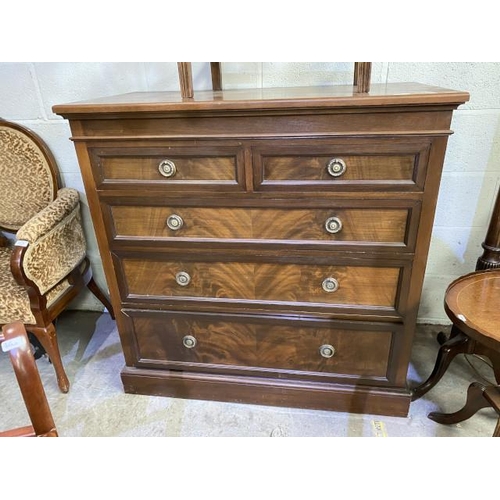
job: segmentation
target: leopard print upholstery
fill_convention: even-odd
[[[72,188],[61,188],[57,194],[57,198],[44,209],[37,214],[19,229],[16,235],[16,240],[24,240],[33,243],[53,229],[57,225],[66,217],[77,208],[79,201],[79,192]]]
[[[29,244],[23,263],[23,269],[27,277],[38,285],[41,293],[45,293],[82,262],[86,254],[86,244],[82,226],[79,202],[76,207],[48,232]]]
[[[0,248],[0,324],[5,324],[19,320],[26,324],[35,324],[35,318],[31,311],[29,297],[25,289],[16,282],[13,277],[10,268],[10,264],[12,248],[8,247]],[[50,290],[46,293],[47,307],[49,307],[71,286],[68,279],[64,279]]]
[[[0,122],[0,227],[15,231],[44,208],[53,200],[57,187],[54,183],[50,166],[46,158],[34,140],[22,131]]]
[[[27,277],[36,284],[47,300],[47,308],[52,305],[72,286],[66,276],[80,264],[82,272],[86,266],[85,260],[86,246],[81,222],[79,192],[68,187],[57,191],[56,168],[42,141],[28,131],[0,119],[0,227],[17,232],[16,239],[28,242],[23,261],[23,270]],[[28,325],[37,324],[30,307],[28,292],[16,282],[11,272],[11,262],[12,248],[6,239],[0,246],[0,325],[19,320]]]
[[[29,298],[26,290],[15,281],[10,268],[10,261],[12,250],[10,247],[1,247],[0,252],[0,324],[5,324],[10,322],[19,320],[26,324],[35,324],[35,319],[31,311]]]

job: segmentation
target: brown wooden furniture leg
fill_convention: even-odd
[[[451,330],[449,334],[447,334],[443,332],[439,332],[437,336],[437,341],[439,345],[443,345],[449,340],[450,340],[462,332],[454,325],[453,324]]]
[[[499,416],[494,432],[492,437],[500,437],[500,386],[490,386],[485,389],[483,394],[485,398],[489,403],[491,407],[495,409]]]
[[[459,354],[466,353],[470,353],[474,344],[469,337],[459,331],[455,336],[443,344],[439,350],[434,368],[431,374],[427,380],[412,390],[412,401],[415,401],[421,397],[435,386],[443,376],[453,359]]]
[[[29,327],[29,331],[35,335],[42,345],[50,359],[54,367],[56,374],[58,385],[62,393],[68,393],[70,384],[69,380],[65,372],[63,365],[57,340],[56,329],[52,323],[45,328],[37,327]]]
[[[46,396],[24,327],[20,321],[3,326],[0,336],[0,340],[15,342],[14,347],[9,348],[9,354],[27,411],[33,425],[0,433],[1,436],[9,436],[13,437],[24,436],[57,437],[57,432]]]
[[[481,344],[477,343],[476,342],[476,346],[473,352],[478,355],[487,357],[491,361],[494,374],[497,384],[500,384],[500,353]]]
[[[96,283],[93,277],[92,277],[87,285],[88,288],[93,294],[105,307],[108,311],[112,319],[115,319],[115,315],[112,306],[110,302],[106,296],[101,290]]]
[[[500,416],[498,420],[493,434],[492,437],[500,437]]]
[[[440,424],[455,424],[471,418],[478,410],[491,406],[483,394],[486,388],[484,385],[478,382],[473,382],[469,387],[467,393],[467,398],[464,407],[456,412],[447,414],[448,413],[433,412],[428,415],[428,418]]]

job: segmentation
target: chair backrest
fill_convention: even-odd
[[[21,322],[15,322],[3,326],[0,336],[0,343],[3,351],[9,354],[27,411],[32,425],[22,427],[7,431],[0,432],[0,437],[58,437],[57,432],[38,370],[24,326]]]
[[[25,223],[55,199],[59,186],[57,165],[49,149],[41,139],[31,131],[17,124],[0,120],[0,228],[10,231],[16,231]]]

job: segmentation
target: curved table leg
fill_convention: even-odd
[[[459,332],[443,344],[439,350],[434,368],[431,374],[427,380],[412,390],[412,401],[419,399],[421,397],[435,386],[443,376],[455,356],[462,353],[470,353],[473,347],[474,342],[462,332],[458,331]]]
[[[490,407],[490,404],[484,396],[485,386],[477,382],[473,382],[469,387],[467,393],[467,398],[464,407],[456,412],[447,414],[445,413],[433,412],[428,415],[428,418],[440,424],[455,424],[461,422],[470,418],[481,409],[488,407]]]
[[[460,333],[461,333],[461,330],[459,329],[454,325],[453,324],[450,332],[449,335],[448,335],[443,332],[439,332],[436,338],[437,341],[439,345],[443,345],[444,344],[448,341],[452,339]]]
[[[475,350],[475,354],[486,356],[491,361],[494,374],[497,384],[500,384],[500,353],[494,350],[479,343],[477,343]]]

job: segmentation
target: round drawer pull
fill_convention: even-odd
[[[324,291],[329,293],[334,292],[339,288],[339,284],[337,280],[335,278],[329,277],[322,282],[322,287]]]
[[[183,337],[183,344],[186,348],[191,349],[195,347],[197,343],[197,341],[195,337],[190,335],[187,335]]]
[[[175,165],[173,161],[166,159],[159,163],[158,168],[160,174],[165,177],[168,178],[175,176],[177,170]]]
[[[191,279],[190,275],[186,272],[182,271],[176,274],[175,279],[176,279],[176,283],[181,286],[186,286],[190,283]]]
[[[172,214],[167,218],[167,222],[166,223],[169,229],[175,231],[179,230],[183,227],[184,223],[182,217],[176,214]]]
[[[325,345],[320,346],[319,351],[321,356],[325,358],[329,358],[333,357],[335,353],[335,348],[331,345],[327,344],[323,344]]]
[[[342,223],[339,217],[331,217],[326,220],[325,224],[325,228],[328,233],[334,234],[339,233],[342,229]]]
[[[345,161],[339,158],[332,158],[327,164],[327,171],[330,176],[334,177],[338,177],[342,176],[345,172],[347,167]]]

